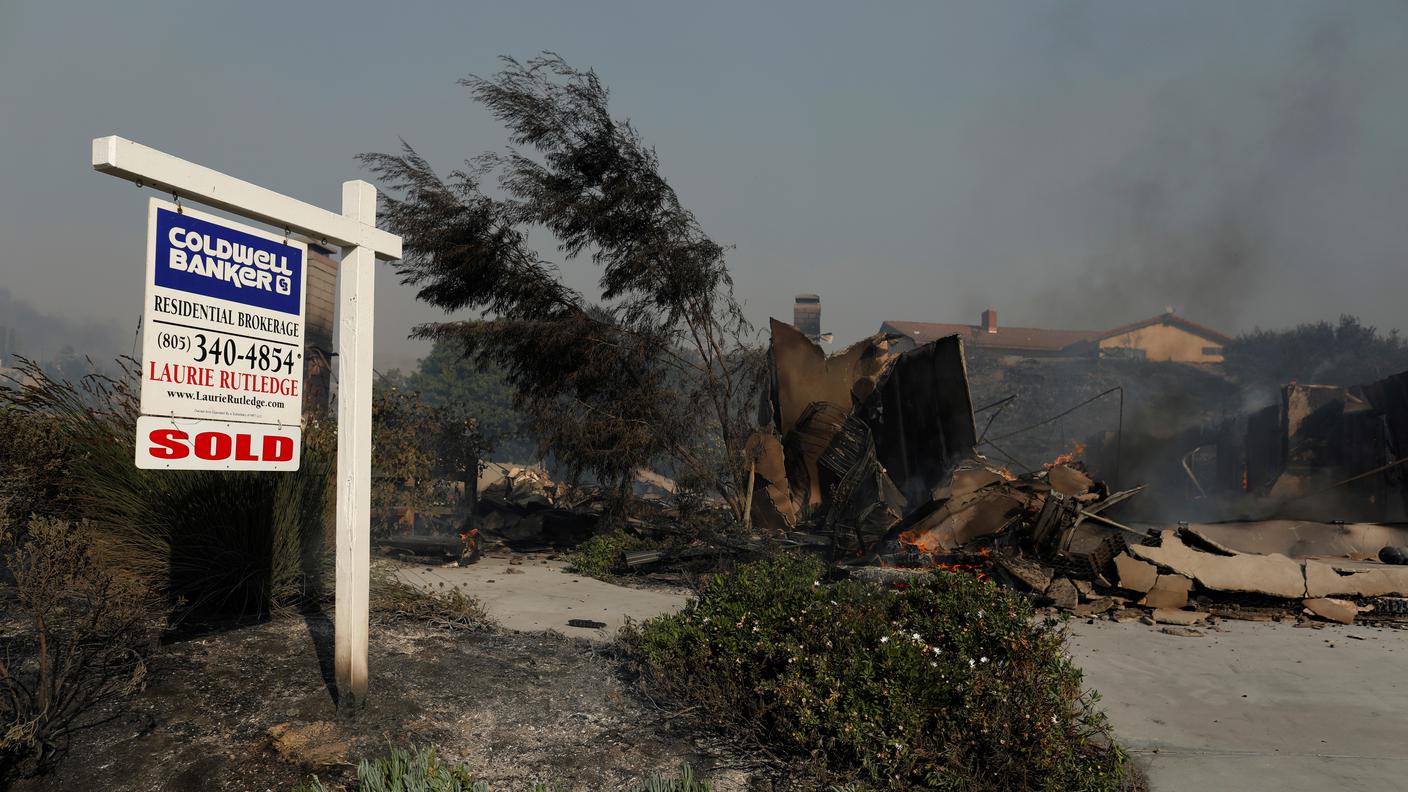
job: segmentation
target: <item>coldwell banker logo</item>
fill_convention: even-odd
[[[295,315],[299,314],[304,252],[299,248],[157,207],[155,250],[156,264],[155,284],[159,286]]]

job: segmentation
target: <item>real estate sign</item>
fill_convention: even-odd
[[[155,423],[143,421],[149,431],[138,435],[137,463],[141,467],[242,469],[297,469],[297,459],[274,459],[249,451],[234,453],[237,437],[255,438],[258,446],[269,431],[298,445],[304,368],[304,318],[307,248],[306,244],[153,198],[149,207],[141,384],[141,412],[145,417],[167,419],[162,431],[187,432],[192,442],[181,446],[187,453],[176,457],[172,445],[158,441],[150,432]],[[241,433],[224,425],[232,423],[266,424]],[[225,448],[217,436],[230,438],[230,454],[208,458]],[[205,433],[189,419],[216,422]],[[282,439],[268,447],[284,449]],[[207,447],[194,439],[206,435]]]

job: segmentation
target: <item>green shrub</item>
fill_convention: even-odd
[[[359,762],[356,786],[357,792],[491,792],[488,783],[476,779],[465,765],[449,767],[441,763],[432,748],[419,748],[409,751],[393,748],[387,756]],[[696,780],[690,767],[686,764],[678,777],[654,776],[639,792],[712,792],[709,782]],[[292,792],[330,792],[329,788],[315,777],[310,782],[296,786]],[[551,784],[538,783],[526,788],[531,792],[565,792],[564,788]]]
[[[362,792],[482,792],[488,788],[475,781],[466,766],[447,767],[440,762],[432,748],[422,748],[411,751],[393,748],[387,756],[360,762],[357,771],[357,788]],[[294,792],[328,792],[328,788],[315,777],[311,782],[295,787]]]
[[[66,494],[65,509],[97,525],[95,553],[103,562],[148,578],[174,602],[184,603],[183,615],[254,615],[291,604],[318,586],[335,447],[329,426],[305,427],[300,470],[291,473],[138,470],[133,463],[137,410],[136,371],[129,365],[118,379],[93,374],[77,383],[51,379],[35,366],[25,368],[13,387],[0,390],[0,408],[13,420],[39,426],[68,457],[66,464],[51,471],[57,490]]]
[[[695,779],[692,768],[686,764],[677,777],[658,775],[649,780],[641,792],[712,792],[712,784],[708,781]]]
[[[607,581],[615,580],[620,569],[623,554],[635,550],[644,549],[649,543],[618,528],[611,531],[595,535],[578,547],[569,560],[568,571]]]
[[[1028,602],[966,575],[936,572],[895,590],[854,581],[820,583],[823,567],[814,559],[783,556],[755,563],[714,579],[684,611],[626,628],[622,637],[629,659],[648,689],[676,702],[697,707],[719,721],[748,730],[766,744],[794,755],[808,756],[825,775],[856,780],[881,789],[1111,790],[1123,787],[1131,773],[1124,752],[1111,742],[1105,719],[1081,693],[1081,675],[1064,651],[1063,633],[1052,620],[1036,621]]]

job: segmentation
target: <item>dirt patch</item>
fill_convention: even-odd
[[[686,760],[721,790],[787,788],[774,781],[779,770],[658,709],[634,693],[599,646],[549,633],[449,633],[409,623],[374,628],[369,659],[372,681],[368,708],[354,723],[339,722],[325,680],[331,669],[331,623],[294,617],[169,645],[154,657],[151,683],[127,710],[80,734],[60,766],[48,776],[18,782],[18,792],[82,789],[127,790],[284,790],[315,772],[329,783],[351,780],[357,759],[386,752],[387,745],[432,744],[447,761],[465,762],[495,789],[516,789],[528,781],[557,781],[571,788],[631,789],[654,772],[674,771]]]

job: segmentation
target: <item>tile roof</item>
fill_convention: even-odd
[[[1019,350],[1056,352],[1078,342],[1090,340],[1100,335],[1099,331],[1079,330],[1063,330],[999,326],[996,333],[988,333],[978,325],[896,321],[887,321],[882,324],[881,332],[893,332],[909,336],[924,341],[955,334],[960,335],[966,345],[984,348],[995,348]]]
[[[987,333],[981,325],[896,321],[887,321],[882,324],[881,331],[901,334],[923,341],[956,334],[962,337],[965,344],[979,348],[1002,349],[1036,352],[1059,352],[1081,342],[1095,342],[1158,324],[1170,324],[1178,326],[1189,332],[1220,344],[1229,344],[1232,339],[1218,332],[1170,312],[1107,330],[1069,330],[999,326],[996,333]]]
[[[1187,319],[1172,312],[1167,312],[1158,316],[1121,326],[1095,334],[1090,340],[1097,341],[1123,334],[1158,324],[1168,324],[1178,326],[1189,332],[1224,345],[1232,342],[1231,338],[1210,328]]]

